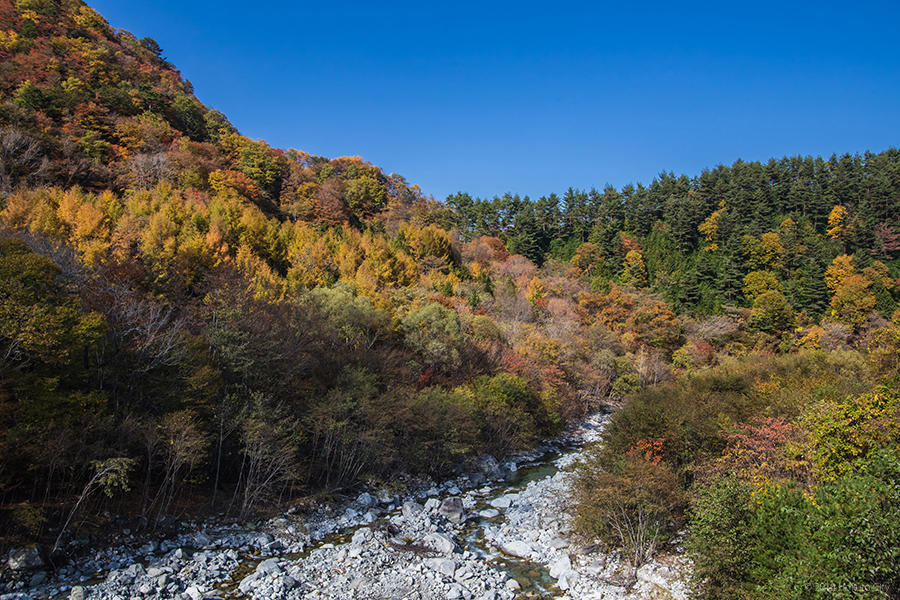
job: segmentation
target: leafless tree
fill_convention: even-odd
[[[142,398],[142,382],[153,372],[180,364],[186,352],[185,343],[186,319],[172,306],[144,296],[119,283],[97,278],[89,295],[89,307],[104,314],[107,324],[107,334],[96,350],[97,376],[101,386],[108,386],[114,406],[118,412],[123,392],[133,399]]]
[[[608,522],[627,554],[632,567],[632,581],[635,581],[638,568],[652,558],[657,548],[662,530],[662,524],[646,512],[643,506],[631,507],[619,496],[614,496],[614,505],[607,513]]]
[[[296,438],[297,424],[278,406],[267,408],[265,399],[258,395],[252,399],[252,403],[242,421],[242,460],[238,484],[234,496],[240,498],[240,517],[244,518],[279,487],[296,479],[300,468],[297,459],[298,448]]]
[[[96,167],[93,162],[82,154],[79,147],[72,139],[66,138],[61,145],[61,158],[56,161],[54,170],[59,182],[66,187],[70,187],[77,184],[81,184],[89,181],[93,178]]]
[[[671,371],[668,363],[657,350],[645,347],[643,347],[636,353],[634,364],[643,385],[648,386],[654,385],[671,377]]]
[[[144,374],[160,367],[177,365],[184,351],[184,340],[182,335],[186,325],[185,319],[177,315],[173,307],[144,297],[124,287],[117,285],[112,285],[107,288],[110,302],[104,311],[111,329],[118,342],[128,348],[136,357],[135,369],[138,374]]]
[[[0,132],[0,193],[5,194],[9,193],[19,185],[35,185],[44,183],[49,173],[50,162],[43,153],[40,143],[35,139],[14,128],[2,128]]]
[[[207,441],[193,412],[189,410],[182,410],[164,416],[159,426],[159,435],[163,452],[163,479],[147,512],[156,511],[155,525],[158,526],[162,519],[168,512],[183,477],[192,470],[206,455]]]
[[[129,163],[129,171],[127,177],[128,183],[139,188],[148,188],[152,187],[158,183],[171,177],[173,170],[169,159],[165,153],[161,152],[155,153],[145,153],[134,156]]]
[[[96,489],[101,488],[110,496],[116,488],[128,491],[128,473],[133,466],[134,460],[127,458],[112,458],[102,461],[94,461],[95,473],[82,490],[76,502],[70,511],[64,524],[59,533],[51,550],[51,554],[55,553],[59,548],[62,539],[79,507]]]

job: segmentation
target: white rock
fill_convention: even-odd
[[[203,600],[203,594],[196,585],[191,585],[185,590],[184,594],[192,600]]]
[[[422,506],[417,503],[413,501],[409,501],[403,503],[401,511],[404,518],[408,520],[411,520],[419,516],[423,511]]]
[[[259,577],[258,573],[253,573],[242,579],[238,587],[239,591],[247,595],[256,586],[256,582]]]
[[[572,569],[571,561],[568,555],[563,555],[549,564],[549,573],[551,577],[559,579],[560,575]]]
[[[557,581],[557,587],[561,590],[565,591],[571,588],[577,581],[579,577],[577,573],[573,570],[569,570],[561,574]]]
[[[282,569],[278,563],[278,559],[274,558],[269,558],[259,563],[254,571],[258,575],[272,575],[281,573]]]
[[[69,596],[69,600],[84,600],[85,596],[85,588],[82,586],[74,586],[71,590]]]
[[[448,536],[440,533],[432,532],[425,535],[422,540],[422,544],[442,554],[451,554],[456,548],[456,543]]]
[[[520,558],[529,558],[533,551],[532,544],[522,541],[518,541],[517,540],[506,542],[501,544],[500,548],[503,553]]]
[[[509,494],[505,494],[494,499],[489,502],[491,506],[497,509],[505,509],[509,508],[512,503],[513,496]]]
[[[157,578],[165,572],[162,568],[156,567],[151,567],[146,570],[146,575],[151,578]]]
[[[444,558],[429,558],[424,561],[425,566],[448,577],[453,577],[457,566],[456,561]]]
[[[353,535],[351,539],[351,543],[355,545],[361,545],[368,541],[368,540],[372,538],[372,530],[366,527],[363,527],[356,530]]]

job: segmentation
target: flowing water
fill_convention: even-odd
[[[491,508],[491,501],[501,496],[519,493],[533,483],[537,485],[555,475],[559,470],[559,464],[569,464],[578,457],[586,442],[596,438],[596,433],[602,425],[602,421],[595,421],[580,431],[548,445],[544,454],[528,462],[521,463],[503,479],[469,492],[475,498],[475,506],[467,509],[468,519],[456,539],[462,551],[470,553],[479,561],[507,574],[509,578],[516,580],[520,587],[516,597],[542,600],[554,598],[562,594],[545,566],[529,560],[507,555],[497,550],[485,537],[486,528],[502,528],[507,520],[503,510],[493,517],[481,517],[478,512]],[[301,552],[293,554],[282,553],[275,556],[283,563],[295,563],[312,560],[311,554],[317,549],[341,546],[350,542],[354,533],[363,527],[378,528],[402,513],[399,507],[383,514],[373,523],[349,526],[327,535],[311,543]],[[237,589],[242,579],[253,573],[259,563],[272,555],[263,555],[245,547],[231,549],[239,553],[238,564],[223,581],[217,584],[214,594],[227,598],[240,598],[245,596]],[[104,577],[106,573],[97,573],[94,580],[82,584],[88,586]],[[181,547],[187,556],[193,555],[195,550],[188,545]],[[226,546],[206,551],[215,553],[230,551]],[[150,554],[138,562],[148,562]]]

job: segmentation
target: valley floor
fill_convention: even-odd
[[[573,476],[570,467],[583,457],[586,445],[598,440],[607,416],[596,414],[559,439],[503,465],[488,456],[480,461],[480,472],[421,489],[400,498],[386,490],[361,494],[353,503],[307,515],[287,514],[253,530],[207,525],[190,534],[160,543],[148,542],[136,548],[124,546],[81,564],[72,564],[50,576],[40,571],[19,582],[7,581],[3,599],[56,598],[111,600],[131,598],[232,598],[318,600],[332,599],[507,600],[526,598],[581,600],[616,599],[684,599],[686,564],[680,556],[665,556],[640,568],[632,578],[632,569],[616,555],[604,554],[570,539],[571,519],[564,508]]]

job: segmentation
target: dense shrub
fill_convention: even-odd
[[[602,467],[599,459],[595,459],[580,467],[576,484],[576,493],[578,501],[576,525],[583,535],[593,539],[599,539],[612,548],[620,547],[635,569],[651,557],[683,523],[681,516],[684,508],[684,496],[673,473],[666,465],[633,454],[618,461],[608,470]]]
[[[684,372],[677,380],[639,391],[612,417],[597,455],[580,466],[576,499],[577,524],[582,534],[623,548],[633,561],[639,562],[654,535],[623,534],[650,514],[651,532],[670,532],[685,519],[686,497],[692,500],[687,511],[690,555],[694,564],[693,588],[699,599],[887,598],[898,592],[898,519],[900,416],[896,387],[874,385],[873,372],[861,354],[817,351],[787,356],[752,355],[709,370]]]
[[[881,451],[857,471],[820,485],[811,494],[791,486],[769,486],[754,492],[749,485],[727,475],[701,488],[691,518],[691,554],[694,562],[693,585],[698,598],[796,599],[817,598],[842,599],[893,599],[900,590],[900,467],[900,459],[895,448]]]

